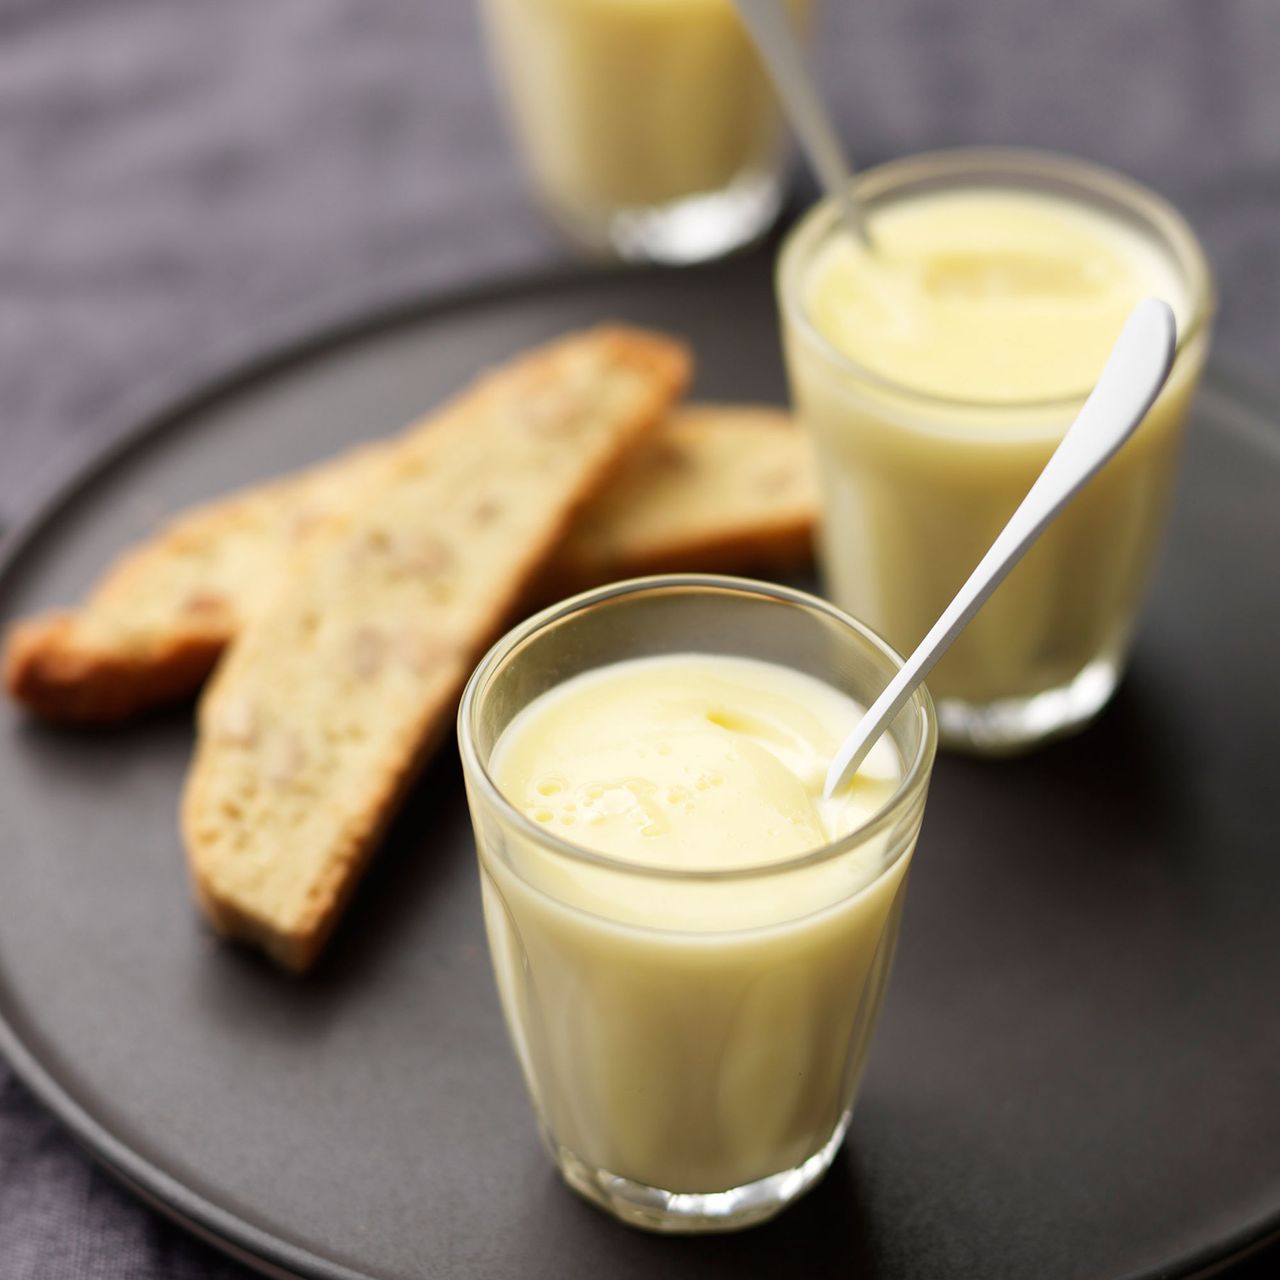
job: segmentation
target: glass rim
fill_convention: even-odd
[[[1187,290],[1189,316],[1176,336],[1175,361],[1207,327],[1215,311],[1216,297],[1212,274],[1202,244],[1184,217],[1164,197],[1114,169],[1065,153],[1039,149],[991,146],[942,149],[903,156],[868,169],[854,177],[852,184],[866,202],[890,198],[917,181],[982,177],[986,186],[1011,186],[1037,179],[1061,182],[1081,204],[1107,204],[1143,219],[1168,249]],[[831,197],[824,197],[811,206],[785,234],[775,270],[775,287],[780,311],[825,362],[882,392],[931,409],[968,410],[994,414],[1077,410],[1093,387],[1056,397],[1002,400],[941,394],[924,390],[879,373],[837,349],[814,325],[803,302],[800,275],[841,217]]]
[[[918,748],[891,795],[863,822],[844,835],[797,856],[741,868],[679,868],[648,866],[594,850],[559,837],[524,814],[503,794],[478,752],[472,727],[484,685],[513,652],[539,631],[597,604],[674,589],[745,596],[806,608],[838,624],[847,634],[900,669],[905,659],[877,633],[818,595],[775,583],[726,575],[689,573],[655,575],[620,581],[586,591],[549,606],[506,632],[480,660],[464,687],[457,718],[457,734],[464,771],[490,805],[534,843],[572,861],[633,876],[683,882],[741,881],[785,874],[837,858],[884,831],[921,799],[929,779],[937,747],[937,722],[931,695],[922,683],[904,709],[913,709],[924,719]],[[871,880],[852,892],[857,893],[875,883],[899,861],[905,843]]]

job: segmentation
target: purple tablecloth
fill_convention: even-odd
[[[76,461],[145,408],[265,344],[389,297],[538,267],[568,255],[533,209],[503,133],[482,60],[474,4],[444,0],[0,0],[0,522],[19,518]],[[972,142],[1047,145],[1112,163],[1162,190],[1189,214],[1207,243],[1223,293],[1218,347],[1269,371],[1280,351],[1280,16],[1275,0],[1086,0],[1051,7],[1018,0],[827,0],[821,70],[861,164],[906,151]],[[144,1209],[89,1163],[0,1062],[0,1280],[183,1280],[248,1274]],[[1241,1278],[1280,1274],[1276,1251],[1231,1273]]]

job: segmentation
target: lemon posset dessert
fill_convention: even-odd
[[[502,886],[538,989],[530,993],[521,967],[499,968],[499,984],[526,1061],[546,1054],[548,1070],[530,1072],[540,1105],[558,1141],[592,1164],[639,1183],[676,1192],[720,1192],[800,1164],[827,1143],[848,1102],[844,1092],[853,1023],[906,868],[905,860],[835,912],[809,915],[831,897],[828,881],[851,873],[838,862],[798,871],[782,882],[746,879],[682,905],[664,879],[641,880],[619,893],[609,870],[542,855],[530,848],[521,869],[537,889],[508,880]],[[519,811],[559,837],[639,867],[689,871],[734,871],[799,857],[851,831],[878,809],[897,784],[902,767],[883,739],[851,788],[825,805],[819,798],[826,766],[861,708],[811,676],[748,659],[688,655],[626,661],[577,677],[532,702],[507,729],[490,766],[498,786]],[[878,871],[878,851],[869,847],[858,856]],[[491,912],[491,927],[507,928],[503,913]]]
[[[548,208],[570,232],[593,247],[615,249],[627,256],[688,260],[725,251],[750,238],[772,219],[780,201],[783,129],[771,86],[730,0],[484,0],[495,63],[506,88],[514,126],[532,176]],[[809,0],[791,0],[797,22],[807,19]]]
[[[477,817],[486,919],[500,996],[544,1135],[571,1184],[639,1224],[677,1230],[743,1224],[774,1212],[823,1173],[843,1135],[887,976],[919,817],[863,830],[901,790],[905,767],[891,737],[882,738],[851,785],[828,802],[820,797],[827,764],[863,708],[813,675],[747,657],[671,654],[612,662],[544,691],[514,716],[489,760],[492,782],[528,825],[503,837]]]
[[[1207,340],[1208,282],[1202,257],[1189,231],[1170,209],[1117,177],[1053,156],[979,152],[925,157],[871,172],[862,183],[874,253],[845,233],[829,207],[811,213],[784,249],[779,279],[790,378],[799,413],[816,436],[824,460],[823,565],[834,600],[903,650],[914,649],[979,560],[1034,481],[1089,392],[1131,308],[1145,295],[1165,298],[1177,316],[1180,350],[1168,385],[1133,439],[1084,490],[1003,584],[929,677],[945,739],[981,747],[1014,746],[1087,719],[1105,702],[1116,682],[1168,507],[1188,404],[1203,363]]]

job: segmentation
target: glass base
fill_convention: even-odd
[[[720,257],[755,242],[773,224],[781,207],[784,193],[782,178],[772,171],[753,171],[742,175],[717,192],[686,197],[658,206],[627,207],[593,213],[556,208],[553,214],[570,236],[591,252],[616,255],[628,261],[673,265],[686,265]]]
[[[1017,753],[1049,739],[1059,737],[1085,726],[1105,705],[1118,685],[1120,670],[1119,661],[1107,657],[1091,663],[1066,685],[1029,696],[977,704],[944,697],[935,698],[940,744],[945,748],[972,754],[993,756]]]
[[[680,1193],[664,1191],[588,1165],[567,1149],[548,1141],[560,1172],[571,1188],[631,1226],[664,1233],[702,1233],[738,1230],[767,1221],[808,1191],[826,1173],[845,1135],[850,1117],[846,1112],[827,1144],[797,1167],[725,1191],[709,1193]]]

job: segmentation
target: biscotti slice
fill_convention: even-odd
[[[611,486],[580,515],[547,571],[540,594],[549,599],[615,579],[668,571],[784,571],[809,563],[818,508],[816,474],[809,440],[784,411],[758,405],[689,405],[675,412],[654,439],[633,454]]]
[[[315,959],[405,788],[448,726],[465,677],[558,542],[572,517],[670,408],[687,383],[688,361],[682,348],[665,337],[606,327],[562,340],[489,375],[438,414],[434,425],[396,452],[390,480],[375,487],[362,508],[317,530],[280,578],[271,601],[247,622],[217,672],[199,707],[197,750],[184,797],[182,824],[198,897],[218,930],[258,945],[287,967],[302,971]]]
[[[386,471],[397,449],[430,426],[431,420],[386,443],[359,448],[309,470],[200,506],[123,555],[80,610],[37,617],[16,625],[8,636],[4,679],[13,699],[50,720],[108,723],[195,693],[225,646],[262,600],[270,599],[278,573],[303,538],[329,519],[361,504],[366,487]],[[545,599],[618,578],[668,570],[779,571],[808,562],[816,504],[808,443],[780,411],[745,405],[678,407],[662,425],[652,445],[646,446],[583,514],[535,594]]]
[[[104,724],[122,720],[148,708],[192,695],[199,687],[245,618],[272,592],[281,566],[302,538],[333,515],[345,512],[358,499],[368,481],[385,467],[387,446],[366,446],[346,453],[339,459],[195,508],[123,555],[109,571],[81,609],[39,616],[16,624],[7,637],[3,676],[11,698],[47,719]]]

